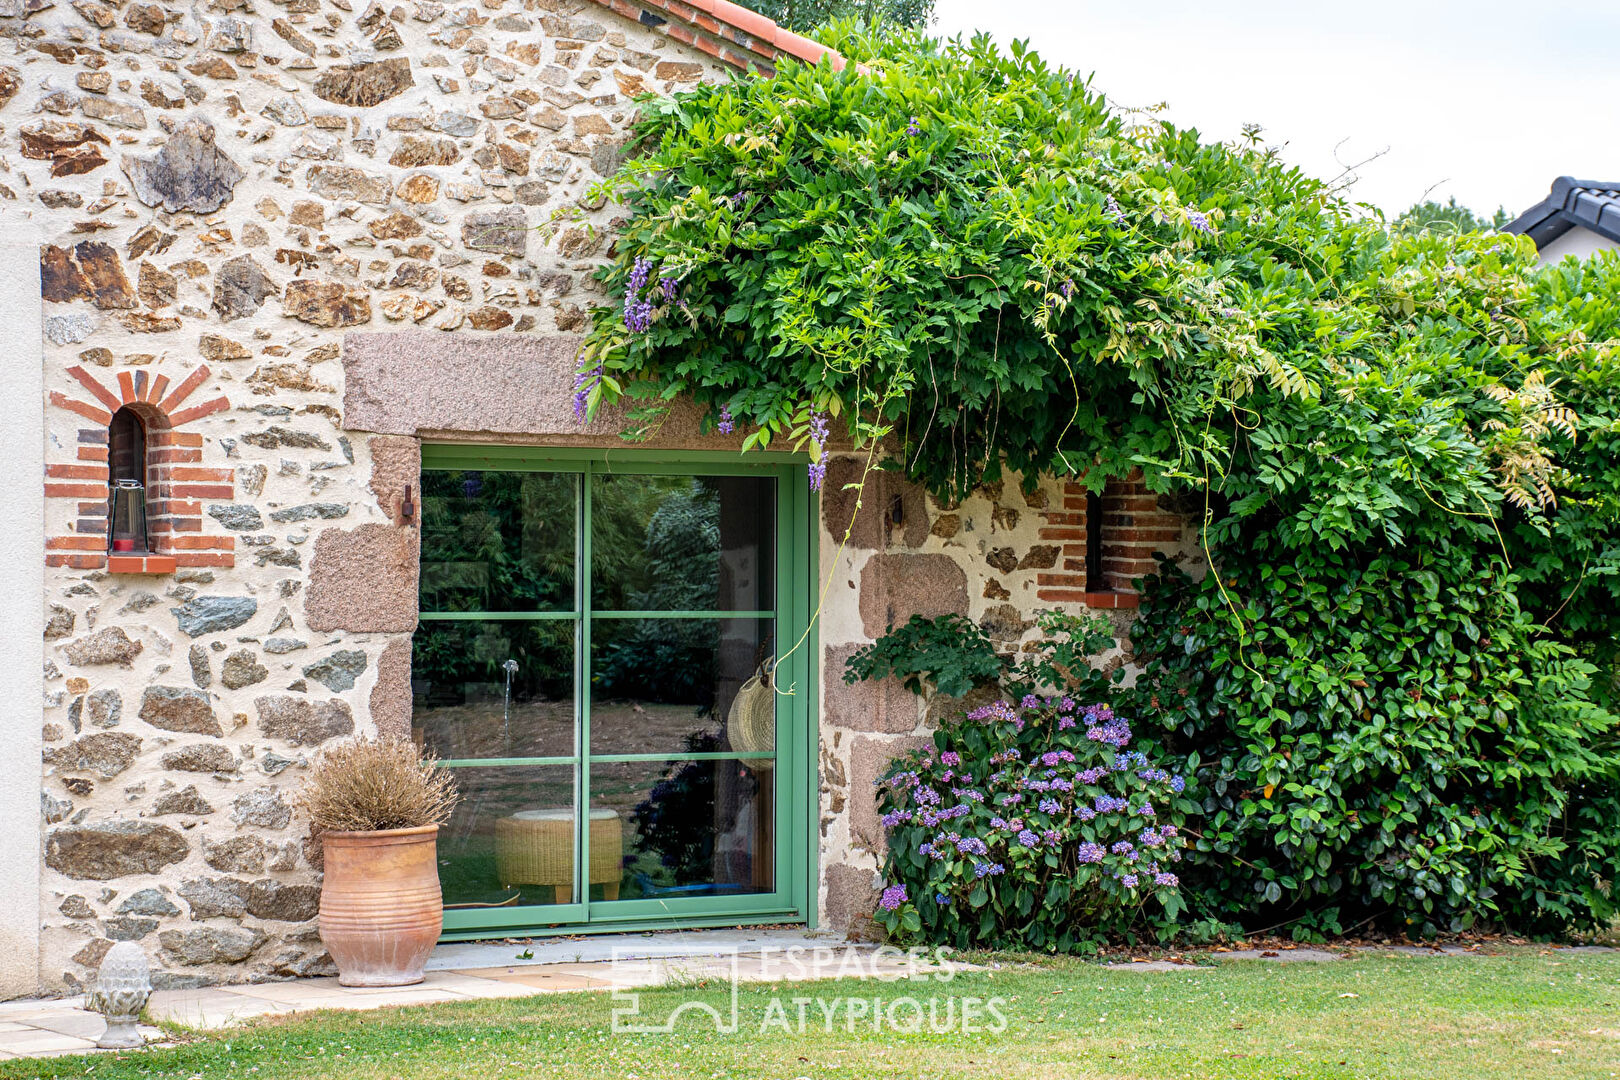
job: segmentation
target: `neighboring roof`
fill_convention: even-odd
[[[1564,175],[1553,182],[1549,196],[1525,212],[1504,228],[1506,232],[1529,235],[1539,250],[1578,225],[1620,244],[1620,181],[1608,182],[1578,180]]]
[[[839,53],[776,24],[773,20],[727,0],[593,0],[599,4],[740,69],[767,75],[774,75],[776,59],[784,54],[814,64],[829,56],[834,69],[842,69],[846,61]]]

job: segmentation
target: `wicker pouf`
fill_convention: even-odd
[[[503,887],[518,885],[554,886],[557,903],[572,903],[575,815],[570,809],[524,810],[496,821],[495,846],[497,873]],[[615,810],[597,809],[590,812],[590,860],[588,884],[603,884],[605,900],[617,900],[622,872],[623,834],[620,816]]]

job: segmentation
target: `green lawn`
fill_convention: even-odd
[[[1227,962],[1198,971],[1124,972],[1066,959],[959,976],[949,983],[802,983],[745,985],[740,995],[740,1032],[722,1036],[692,1019],[671,1035],[616,1035],[610,1030],[614,1001],[605,993],[556,994],[520,1000],[348,1013],[325,1013],[197,1038],[186,1045],[143,1053],[0,1063],[0,1077],[230,1077],[457,1078],[560,1077],[663,1079],[673,1077],[986,1077],[1305,1080],[1324,1078],[1415,1078],[1443,1080],[1620,1076],[1620,955],[1523,948],[1488,957],[1365,957],[1334,963]],[[847,1011],[836,1012],[831,1034],[817,1006],[808,1007],[804,1033],[797,1032],[796,997],[937,998],[940,1017],[970,998],[1004,998],[1004,1032],[874,1033],[865,1018],[846,1031]],[[644,993],[643,1013],[652,1014],[694,998],[724,1007],[730,999],[713,986]]]

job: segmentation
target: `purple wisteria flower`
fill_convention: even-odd
[[[905,133],[911,137],[915,137],[921,133],[922,129],[919,122],[919,118],[915,115],[912,115]]]
[[[1067,300],[1072,297],[1075,290],[1074,282],[1070,279],[1065,279],[1059,286],[1059,291],[1063,298]]]
[[[659,283],[659,288],[665,301],[671,301],[675,299],[678,283],[676,279],[665,276],[660,278]]]
[[[811,491],[820,491],[824,482],[827,469],[825,457],[825,448],[828,437],[827,417],[819,411],[812,411],[809,421],[809,439],[812,446],[812,455],[815,459],[807,466]]]
[[[1095,843],[1088,841],[1080,844],[1076,850],[1077,861],[1084,864],[1097,863],[1101,862],[1106,853],[1103,847]]]
[[[885,889],[878,904],[886,911],[893,911],[899,908],[907,899],[906,887],[902,884],[895,884]]]
[[[653,303],[640,297],[652,273],[652,262],[644,256],[638,256],[634,262],[626,286],[623,314],[623,321],[626,328],[633,332],[644,332],[649,329],[652,321]]]
[[[1123,227],[1126,223],[1126,216],[1112,195],[1108,195],[1105,199],[1105,214],[1118,226]]]
[[[729,435],[733,433],[735,427],[729,403],[722,405],[720,416],[717,426],[717,431],[723,435]]]
[[[603,376],[604,365],[600,363],[593,369],[576,373],[573,391],[573,405],[576,422],[582,423],[586,420],[590,393]]]

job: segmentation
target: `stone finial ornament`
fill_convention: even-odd
[[[137,1019],[152,990],[148,961],[142,948],[133,941],[115,943],[103,959],[96,983],[87,996],[86,1007],[103,1015],[108,1023],[105,1031],[96,1046],[108,1049],[138,1048],[144,1044],[144,1038],[137,1028]]]

